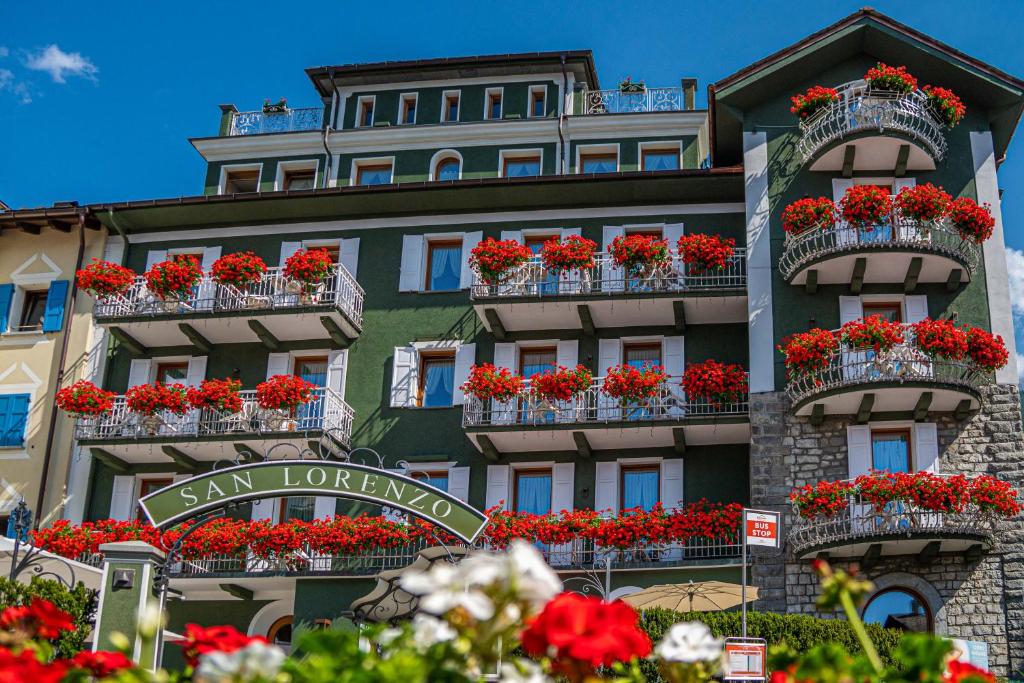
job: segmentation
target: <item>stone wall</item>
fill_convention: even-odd
[[[946,554],[923,566],[913,557],[883,558],[865,574],[881,588],[890,584],[909,585],[934,603],[937,632],[989,642],[991,668],[1002,675],[1024,672],[1024,524],[1020,520],[998,523],[995,548],[976,562],[968,562],[961,556]],[[849,418],[829,418],[815,427],[808,419],[791,416],[785,394],[778,392],[751,396],[751,450],[750,455],[751,507],[782,510],[786,529],[795,521],[787,497],[795,486],[847,477],[846,426],[851,423]],[[1020,398],[1017,386],[1000,385],[985,388],[981,410],[959,423],[947,415],[931,414],[927,420],[937,423],[941,471],[969,474],[993,474],[1024,490],[1024,435],[1022,431]],[[817,582],[807,561],[798,561],[788,550],[756,552],[751,575],[761,594],[756,608],[763,611],[816,613]]]

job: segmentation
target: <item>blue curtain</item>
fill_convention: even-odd
[[[296,412],[300,429],[315,429],[321,427],[323,414],[323,397],[320,396],[306,404],[299,406]],[[321,362],[316,363],[300,363],[298,369],[298,375],[303,379],[318,387],[325,387],[327,383],[327,365]]]
[[[424,476],[417,479],[427,485],[448,492],[448,476]]]
[[[392,170],[390,169],[364,169],[359,175],[362,184],[367,185],[390,184],[392,177]]]
[[[873,441],[873,469],[882,470],[892,472],[908,472],[908,445],[905,438],[895,439],[877,440]]]
[[[559,278],[556,274],[547,271],[544,281],[539,286],[539,293],[544,295],[557,294],[558,290]],[[533,254],[539,254],[543,248],[543,243],[532,242],[529,247]]]
[[[312,521],[314,517],[314,507],[315,501],[314,497],[308,496],[287,497],[284,513],[284,519],[280,520],[283,522],[294,519],[305,521]]]
[[[644,170],[679,170],[679,155],[674,152],[670,153],[650,153],[643,155],[645,166]]]
[[[542,475],[528,475],[520,476],[517,480],[516,503],[517,511],[535,514],[546,514],[551,511],[551,490],[552,480],[549,474]]]
[[[645,510],[649,510],[659,501],[659,473],[655,471],[627,471],[623,472],[623,494],[622,505],[623,509],[639,507]]]
[[[454,362],[433,362],[426,364],[426,375],[424,383],[424,390],[423,407],[449,406],[452,404],[454,377]]]
[[[437,180],[443,181],[458,180],[460,168],[458,161],[451,160],[444,162],[438,167]]]
[[[430,290],[459,290],[461,274],[461,247],[457,246],[447,247],[435,248],[432,252],[432,262],[430,286]]]
[[[589,160],[584,160],[583,167],[583,173],[611,173],[616,171],[616,161],[613,159],[593,159]]]
[[[537,161],[522,161],[508,160],[506,163],[506,173],[507,177],[527,177],[540,175],[540,163]]]

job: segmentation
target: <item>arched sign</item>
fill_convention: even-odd
[[[301,495],[326,496],[369,502],[404,511],[444,529],[468,544],[476,540],[489,520],[486,515],[447,493],[407,476],[365,465],[317,460],[283,460],[250,464],[215,470],[171,485],[142,498],[138,504],[155,527],[162,528],[229,504],[276,497]]]

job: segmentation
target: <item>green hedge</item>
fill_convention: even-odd
[[[843,618],[825,619],[804,615],[748,612],[748,637],[765,638],[769,646],[785,643],[798,652],[805,652],[814,646],[826,642],[838,643],[850,652],[859,652],[861,648],[849,624]],[[720,637],[741,635],[741,612],[703,612],[681,613],[665,609],[655,608],[641,611],[641,626],[655,644],[659,642],[672,625],[681,621],[701,621],[709,627],[713,635]],[[886,629],[874,624],[867,624],[866,628],[884,663],[888,665],[895,663],[893,655],[902,638],[903,632],[897,629]],[[644,662],[642,666],[650,682],[663,680],[652,663]]]
[[[96,604],[94,591],[80,583],[70,590],[57,581],[33,577],[30,584],[25,584],[0,576],[0,610],[12,606],[28,605],[35,596],[46,599],[73,616],[76,630],[65,633],[54,643],[57,657],[67,658],[82,650],[91,626]]]

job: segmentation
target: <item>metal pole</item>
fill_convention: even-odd
[[[747,513],[744,509],[742,516],[742,527],[741,531],[742,537],[742,576],[741,580],[742,624],[742,637],[747,638],[747,601],[746,597],[747,589],[747,559],[748,551],[747,547],[746,520]]]

